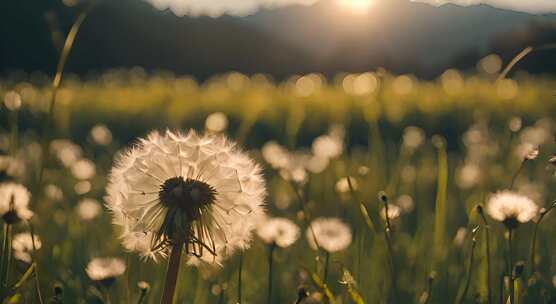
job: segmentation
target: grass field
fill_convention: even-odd
[[[148,74],[138,68],[127,71],[114,71],[84,79],[67,76],[58,94],[52,128],[44,129],[51,87],[47,78],[40,75],[15,75],[0,81],[0,95],[5,99],[0,111],[0,174],[3,183],[14,181],[27,187],[31,193],[30,208],[35,214],[30,220],[13,225],[13,233],[33,232],[41,241],[40,248],[27,248],[28,258],[23,261],[14,256],[7,272],[8,288],[22,278],[20,286],[10,294],[9,303],[38,303],[38,289],[45,303],[158,303],[163,287],[167,261],[142,261],[138,255],[123,248],[110,214],[103,205],[107,181],[116,153],[155,129],[193,130],[224,134],[238,143],[262,167],[267,188],[266,207],[269,216],[291,219],[300,229],[299,239],[287,248],[274,248],[272,257],[273,273],[272,303],[296,303],[300,285],[311,294],[302,303],[505,303],[513,284],[516,303],[555,303],[556,299],[555,215],[542,211],[513,231],[511,260],[516,263],[514,280],[504,279],[509,258],[505,225],[485,213],[482,218],[476,205],[486,206],[493,193],[511,188],[549,211],[556,196],[556,165],[549,160],[556,154],[555,129],[556,106],[555,79],[522,75],[498,81],[488,74],[466,75],[452,69],[433,81],[423,81],[408,75],[393,75],[384,71],[337,75],[333,80],[314,73],[278,81],[264,75],[247,76],[237,73],[220,75],[201,83],[166,73]],[[242,260],[241,303],[267,303],[269,246],[254,233],[250,248],[227,258],[221,267],[198,267],[181,265],[176,293],[177,303],[238,303],[238,263]],[[307,239],[309,222],[320,217],[336,217],[348,225],[352,236],[348,247],[333,253],[312,249]],[[91,279],[86,272],[87,264],[95,257],[121,257],[127,270],[108,285]],[[39,181],[41,145],[45,132],[49,139],[43,178]],[[142,299],[139,281],[148,281],[150,288]]]

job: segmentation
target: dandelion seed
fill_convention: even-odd
[[[280,247],[285,248],[290,246],[298,240],[300,232],[298,226],[290,220],[285,218],[272,218],[270,219],[263,219],[258,226],[256,231],[258,236],[267,244],[275,244]]]
[[[311,222],[311,228],[307,229],[306,236],[310,246],[316,251],[319,247],[330,253],[341,251],[347,248],[351,244],[352,236],[350,228],[343,222],[339,219],[335,218],[317,218]],[[317,242],[314,241],[316,237]]]
[[[139,252],[143,257],[154,258],[167,255],[167,250],[175,244],[177,238],[185,238],[185,253],[204,262],[217,264],[224,257],[236,250],[249,248],[252,232],[256,225],[256,220],[263,212],[263,200],[266,193],[260,167],[223,136],[199,135],[193,131],[183,134],[167,131],[163,134],[153,132],[143,139],[134,147],[120,155],[110,175],[110,182],[107,188],[107,206],[113,213],[114,224],[123,227],[122,242],[126,249]]]
[[[21,220],[29,220],[33,216],[33,212],[28,209],[31,193],[22,185],[10,182],[6,183],[0,184],[0,214],[3,220],[8,224],[14,224]]]
[[[81,200],[78,204],[76,208],[77,213],[81,219],[88,221],[93,219],[97,217],[100,213],[102,209],[101,205],[100,204],[97,200],[89,198],[86,198]]]
[[[487,204],[487,213],[494,219],[503,223],[512,230],[517,227],[519,223],[525,223],[533,219],[538,214],[539,208],[530,198],[508,190],[504,190],[491,195]]]
[[[119,258],[108,257],[104,258],[93,258],[88,264],[85,270],[90,279],[94,281],[99,282],[104,285],[108,286],[112,285],[116,278],[121,275],[125,272],[126,268],[125,262]]]
[[[42,243],[40,239],[37,235],[32,235],[29,233],[21,233],[15,235],[12,241],[12,246],[14,257],[19,260],[27,263],[31,263],[32,259],[32,255],[31,254],[34,250],[38,250],[42,247]]]

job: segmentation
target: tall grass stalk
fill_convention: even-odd
[[[240,252],[239,257],[238,275],[237,294],[237,304],[241,304],[242,302],[242,281],[243,261],[243,252]]]
[[[3,246],[2,257],[2,261],[0,269],[0,282],[2,285],[2,296],[8,292],[9,280],[9,271],[11,259],[11,255],[12,251],[11,249],[12,231],[12,225],[5,222],[4,227]]]
[[[275,243],[268,246],[268,288],[267,299],[267,303],[272,303],[272,297],[273,277],[273,254],[276,247]]]
[[[379,199],[383,202],[385,210],[385,220],[384,235],[387,247],[389,264],[390,265],[392,296],[394,300],[394,303],[399,303],[398,299],[397,282],[397,274],[395,266],[394,257],[394,253],[391,236],[392,229],[388,213],[388,198],[384,192],[380,192],[379,195]]]
[[[508,257],[507,274],[509,278],[509,304],[514,304],[515,302],[515,290],[513,272],[513,254],[512,243],[514,230],[510,227],[507,228],[508,233],[508,237],[507,241],[508,245]]]
[[[539,218],[536,222],[534,228],[534,230],[531,242],[529,258],[530,262],[530,272],[529,277],[532,277],[535,273],[536,269],[535,263],[536,241],[539,227],[541,222],[546,215],[555,207],[556,207],[556,201],[554,201],[548,208],[541,211]]]
[[[466,278],[464,287],[461,293],[458,297],[456,303],[459,304],[463,304],[464,302],[469,289],[470,284],[473,273],[473,264],[476,245],[477,241],[476,240],[476,234],[480,228],[476,227],[475,227],[472,232],[472,238],[471,240],[472,242],[468,265],[467,274],[467,278]]]
[[[477,205],[476,209],[480,216],[482,220],[484,226],[485,236],[485,248],[487,275],[487,292],[488,304],[492,304],[493,298],[492,286],[491,277],[491,266],[490,243],[490,227],[488,223],[487,219],[484,213],[484,209],[482,205]]]

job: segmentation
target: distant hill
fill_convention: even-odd
[[[437,7],[405,0],[378,0],[368,14],[355,14],[339,8],[333,0],[322,0],[311,6],[294,6],[261,11],[249,17],[192,18],[175,16],[169,12],[158,11],[143,1],[136,0],[105,1],[87,20],[79,37],[68,67],[71,72],[84,73],[114,67],[139,65],[149,69],[163,69],[195,75],[204,78],[216,73],[232,70],[248,73],[265,72],[280,77],[288,74],[315,71],[330,73],[341,71],[360,71],[383,67],[398,72],[410,72],[426,77],[433,77],[462,58],[473,60],[505,44],[504,37],[515,37],[515,33],[533,24],[542,23],[549,27],[556,18],[553,14],[541,16],[500,9],[485,5],[462,7],[450,4]],[[66,31],[76,11],[63,7],[58,0],[3,1],[0,5],[0,33],[2,41],[0,52],[0,73],[18,69],[52,71],[56,61],[56,51],[53,47],[51,29],[61,28]],[[521,46],[509,43],[514,49]]]

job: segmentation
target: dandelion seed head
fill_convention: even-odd
[[[78,204],[76,208],[77,213],[81,219],[86,220],[91,220],[95,218],[99,215],[102,210],[102,208],[100,204],[97,200],[89,198],[83,198]]]
[[[401,195],[397,198],[396,203],[401,209],[402,212],[408,213],[412,211],[413,211],[415,204],[413,199],[410,195],[404,194],[402,195]]]
[[[121,258],[106,257],[104,258],[93,258],[88,264],[85,270],[90,279],[94,281],[99,281],[112,280],[120,276],[125,272],[126,268],[125,262]]]
[[[65,167],[70,167],[77,161],[81,158],[83,152],[80,146],[66,139],[56,139],[51,142],[50,146],[50,150],[60,161]]]
[[[381,208],[380,215],[382,219],[386,220],[386,215],[388,215],[388,219],[393,220],[397,219],[401,214],[401,210],[402,211],[400,207],[394,204],[388,204],[388,212],[386,212],[386,208],[384,207]]]
[[[259,237],[267,244],[275,244],[281,248],[285,248],[290,246],[298,240],[300,233],[300,229],[295,223],[288,219],[284,218],[271,218],[269,219],[264,219],[258,224],[256,232]]]
[[[87,193],[90,192],[90,191],[92,187],[91,183],[88,181],[78,181],[74,186],[74,190],[78,195],[82,195]]]
[[[352,185],[354,191],[358,189],[358,184],[357,180],[353,177],[349,177],[350,181],[348,181],[348,177],[343,177],[337,181],[335,185],[335,189],[337,193],[342,194],[347,193],[351,191],[349,183],[350,182],[351,182],[351,187]]]
[[[352,238],[352,234],[349,226],[339,219],[337,218],[317,218],[311,222],[310,226],[305,233],[310,246],[315,250],[316,250],[320,247],[330,253],[341,251],[347,248],[351,244]]]
[[[33,215],[33,213],[28,207],[31,195],[25,186],[10,182],[0,184],[0,214],[2,218],[6,223],[11,224],[18,222],[20,220],[29,220]]]
[[[268,163],[275,169],[283,168],[287,166],[289,157],[288,152],[284,147],[273,141],[269,141],[263,145],[261,150],[264,160]]]
[[[7,109],[12,111],[20,109],[22,102],[20,94],[14,91],[10,91],[5,94],[4,99],[4,105],[5,105]]]
[[[327,135],[321,135],[314,140],[312,144],[312,150],[314,155],[330,159],[338,158],[343,152],[343,145],[342,138],[337,136]]]
[[[211,114],[206,118],[205,125],[205,127],[208,131],[216,133],[219,133],[225,131],[228,125],[228,119],[226,115],[224,113],[220,112],[216,112]]]
[[[90,179],[95,176],[96,172],[96,167],[94,163],[90,160],[86,159],[82,159],[77,161],[71,166],[71,171],[74,177],[80,180],[86,180]]]
[[[127,250],[138,252],[141,256],[155,260],[165,256],[178,235],[185,238],[185,252],[190,258],[188,263],[196,265],[203,264],[219,264],[227,256],[237,250],[243,250],[249,247],[257,218],[264,213],[263,203],[266,193],[264,181],[261,175],[261,168],[249,157],[237,148],[234,143],[219,135],[200,135],[193,131],[184,134],[168,131],[164,133],[152,132],[145,138],[140,139],[136,145],[119,156],[111,172],[107,192],[106,202],[113,215],[113,223],[122,227],[122,244]]]
[[[403,136],[403,144],[408,148],[412,150],[416,149],[424,143],[425,139],[425,132],[420,128],[414,126],[410,126],[406,128],[405,128]]]
[[[509,190],[503,190],[491,195],[488,201],[486,209],[488,214],[494,219],[498,221],[503,222],[510,227],[514,228],[520,223],[525,223],[533,219],[538,214],[539,208],[531,199],[525,196]]]
[[[112,141],[112,134],[110,130],[106,125],[102,124],[97,124],[91,129],[90,133],[91,139],[92,139],[94,143],[99,144],[97,145],[108,146]]]
[[[38,250],[42,247],[42,243],[39,237],[35,234],[34,236],[29,233],[19,233],[14,236],[12,242],[12,246],[14,257],[19,260],[28,263],[32,262],[32,254],[33,250]]]
[[[63,198],[64,197],[63,192],[61,188],[53,184],[49,184],[45,186],[44,191],[47,198],[53,201],[61,201]]]

